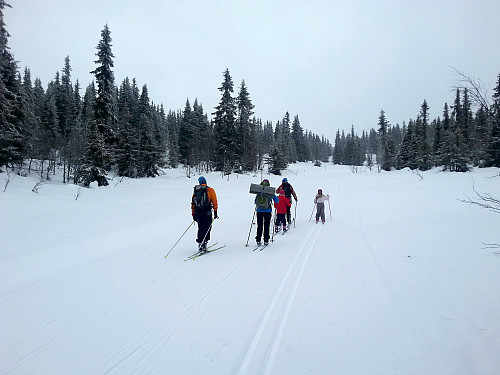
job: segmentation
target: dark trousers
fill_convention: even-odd
[[[263,233],[263,236],[264,242],[268,242],[270,236],[269,232],[270,224],[272,213],[270,212],[257,212],[257,230],[256,241],[260,243],[262,235]]]
[[[275,224],[277,228],[280,224],[282,224],[284,228],[286,225],[286,214],[285,213],[281,214],[277,214],[276,224],[275,222]]]
[[[207,242],[210,240],[210,235],[212,220],[212,215],[210,211],[208,214],[204,214],[196,215],[196,220],[198,224],[198,230],[196,242],[201,243],[204,241]]]
[[[287,206],[287,212],[286,216],[288,224],[289,223],[291,223],[291,206]],[[292,203],[292,199],[293,198],[289,197],[288,198],[290,202],[291,203]]]

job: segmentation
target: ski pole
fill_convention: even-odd
[[[271,241],[274,242],[274,237],[276,233],[276,226],[277,214],[277,210],[275,207],[275,211],[274,209],[272,220],[270,224],[271,225],[273,226],[273,230],[272,234]]]
[[[205,234],[201,243],[202,244],[204,243],[207,236],[208,235],[215,220],[215,218],[214,218],[211,223]]]
[[[314,204],[313,208],[310,218],[309,222],[310,221],[312,220],[312,217],[316,207],[316,204]]]
[[[328,199],[329,208],[330,216],[331,220],[332,218],[331,209],[330,202]]]
[[[296,202],[294,210],[294,216],[293,220],[294,228],[295,228],[296,215],[297,207],[298,203],[296,199]]]
[[[193,220],[188,227],[177,241],[170,250],[165,256],[165,259],[175,247],[182,238],[186,233],[191,226],[195,221]]]
[[[256,209],[254,211],[252,220],[248,236],[246,245],[244,246],[248,246],[249,239],[251,232],[254,220],[255,219]]]

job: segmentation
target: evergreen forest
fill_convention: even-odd
[[[119,176],[135,178],[158,176],[162,168],[184,166],[187,173],[216,170],[225,174],[251,172],[266,168],[270,173],[279,174],[291,163],[308,160],[319,166],[323,161],[356,166],[365,165],[385,170],[407,168],[425,170],[435,166],[451,171],[465,171],[474,166],[500,166],[500,73],[491,103],[474,83],[457,88],[453,105],[444,104],[442,117],[430,120],[428,106],[425,99],[416,118],[401,125],[390,126],[382,109],[377,128],[358,136],[352,126],[348,134],[338,130],[333,145],[324,137],[303,129],[298,115],[291,116],[287,111],[276,124],[256,118],[249,90],[244,80],[235,88],[229,69],[223,71],[219,103],[209,115],[198,101],[186,99],[184,108],[173,110],[154,103],[149,96],[147,85],[139,86],[135,79],[124,78],[120,83],[115,82],[111,32],[107,25],[103,28],[96,50],[94,81],[84,88],[71,77],[71,62],[68,55],[52,81],[44,88],[39,78],[33,79],[29,67],[21,71],[8,45],[9,34],[4,23],[4,9],[9,6],[4,0],[0,0],[0,168],[20,174],[38,173],[42,179],[50,180],[56,173],[63,176],[63,181],[87,186],[96,181],[100,187],[107,185],[110,171]]]

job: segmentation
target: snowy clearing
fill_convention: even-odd
[[[191,222],[190,199],[197,178],[187,178],[181,169],[165,171],[165,175],[154,179],[112,181],[108,187],[86,189],[54,182],[41,186],[37,194],[31,192],[37,178],[13,176],[5,192],[0,193],[0,373],[8,375],[149,374],[340,374],[497,375],[500,367],[500,257],[482,243],[500,243],[500,215],[459,201],[473,194],[472,183],[478,191],[500,195],[499,169],[476,169],[470,173],[443,173],[436,169],[418,175],[408,170],[378,173],[364,169],[359,173],[352,173],[348,166],[292,164],[282,177],[265,175],[276,188],[286,176],[298,194],[296,227],[285,235],[278,234],[264,251],[252,251],[253,246],[245,247],[252,217],[254,196],[248,193],[250,183],[260,183],[260,174],[223,177],[217,172],[203,175],[218,194],[220,218],[214,224],[211,243],[228,244],[225,248],[193,260],[183,261],[196,250],[194,224],[168,257],[164,257]],[[325,225],[309,221],[317,188],[331,195]],[[4,190],[7,174],[0,174],[0,187]],[[255,225],[249,243],[254,245]]]

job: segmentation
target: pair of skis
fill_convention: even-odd
[[[281,229],[275,232],[275,235],[279,233],[281,233],[281,235],[283,235],[287,233],[291,228],[291,224],[289,224],[287,225],[285,230]]]
[[[191,255],[187,258],[184,261],[193,260],[199,257],[207,254],[221,249],[225,247],[227,245],[218,246],[217,247],[218,243],[216,243],[209,246],[208,246],[206,251],[199,251]],[[263,251],[268,245],[269,247],[269,243],[263,243],[265,244],[260,244],[255,246],[252,251],[258,251],[256,250]],[[291,225],[288,225],[286,230],[284,230],[280,233],[283,235],[285,234],[291,229]]]
[[[192,260],[204,255],[214,252],[223,248],[227,245],[225,244],[221,246],[216,246],[219,244],[217,243],[216,243],[209,246],[208,246],[206,251],[199,251],[191,255],[183,261],[185,261]]]
[[[253,249],[253,251],[257,251],[258,250],[263,251],[269,244],[270,243],[265,243],[263,244],[257,244]]]

